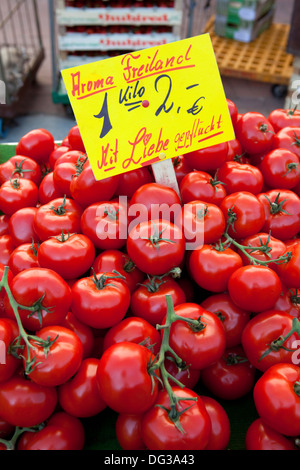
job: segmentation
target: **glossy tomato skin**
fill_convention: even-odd
[[[265,222],[261,230],[267,233],[271,232],[272,236],[281,240],[285,240],[296,236],[300,229],[300,198],[292,190],[284,189],[272,189],[262,193],[260,193],[257,197],[263,206],[265,215]]]
[[[226,335],[226,348],[237,346],[241,343],[242,332],[250,319],[250,312],[239,308],[234,303],[227,292],[223,293],[209,295],[205,300],[201,302],[201,306],[205,309],[213,313],[219,317],[224,327]]]
[[[74,176],[70,184],[70,192],[73,199],[84,208],[99,201],[106,201],[111,199],[114,195],[117,189],[119,180],[119,175],[113,176],[100,180],[96,180],[90,164],[88,164],[79,175]]]
[[[121,274],[125,278],[124,281],[129,288],[130,292],[132,292],[136,289],[138,284],[143,282],[145,275],[143,272],[138,269],[127,254],[120,250],[105,250],[96,256],[93,264],[93,268],[95,272],[111,272],[115,270]]]
[[[291,330],[294,317],[285,312],[272,309],[272,310],[261,312],[253,317],[246,326],[243,332],[241,342],[248,359],[255,368],[263,372],[276,363],[292,363],[293,353],[293,343],[299,336],[295,333],[290,336],[287,341],[283,344],[284,347],[276,350],[276,341],[288,334]],[[265,355],[266,351],[269,354]]]
[[[28,374],[31,380],[40,385],[51,387],[56,387],[64,383],[68,380],[76,373],[80,366],[82,361],[83,348],[79,338],[71,329],[58,325],[60,326],[50,326],[42,328],[36,333],[37,337],[45,341],[49,338],[53,342],[49,348],[49,352],[45,358],[44,347],[37,346],[34,351],[30,350],[30,355],[31,359],[36,358],[36,367]],[[24,348],[26,352],[25,357],[27,357],[28,349]]]
[[[86,155],[82,152],[76,150],[72,150],[63,154],[56,162],[54,166],[53,173],[53,180],[55,185],[57,189],[69,198],[73,197],[72,196],[70,186],[78,171],[83,171],[83,169],[89,165]]]
[[[131,413],[138,414],[143,413],[154,404],[158,393],[158,381],[155,379],[153,384],[147,369],[152,356],[150,350],[140,344],[123,341],[123,342],[114,344],[105,350],[99,361],[97,372],[97,378],[101,397],[108,406],[118,413]]]
[[[251,451],[259,451],[292,450],[296,450],[295,446],[291,440],[285,436],[284,436],[268,426],[264,422],[261,418],[258,418],[252,422],[248,428],[245,437],[245,444],[246,450]]]
[[[49,418],[55,410],[57,403],[57,392],[55,387],[45,387],[35,383],[30,380],[23,378],[18,375],[15,375],[2,384],[0,390],[0,415],[2,419],[15,426],[24,427],[30,427],[40,424]]]
[[[58,402],[65,412],[73,416],[80,418],[85,418],[95,416],[106,408],[106,403],[101,399],[98,387],[97,376],[97,371],[99,360],[95,358],[85,358],[82,362],[75,375],[66,382],[61,384],[58,388]]]
[[[194,170],[202,171],[210,173],[214,173],[226,160],[228,152],[228,142],[217,144],[206,148],[189,152],[185,154],[185,158],[189,166]]]
[[[265,184],[271,189],[292,189],[300,182],[300,164],[299,157],[291,151],[279,148],[272,150],[266,154],[258,168],[262,173]]]
[[[274,135],[274,130],[272,125],[264,115],[260,113],[251,111],[245,113],[240,116],[235,127],[236,138],[238,139],[241,144],[244,151],[249,154],[255,154],[267,151],[271,149],[273,145]]]
[[[197,200],[184,204],[181,211],[175,219],[175,224],[181,227],[185,236],[186,242],[199,245],[199,238],[201,243],[209,244],[217,242],[221,237],[225,230],[225,218],[220,208],[215,204],[214,204]]]
[[[68,139],[69,145],[70,145],[72,149],[82,151],[80,152],[86,153],[85,148],[80,132],[79,127],[78,125],[74,125],[70,130],[67,137]]]
[[[300,378],[300,369],[298,365],[292,364],[283,364],[279,363],[272,366],[259,378],[255,385],[253,392],[254,402],[258,413],[261,419],[269,426],[276,431],[287,436],[295,436],[299,435],[300,430],[300,398],[297,392],[298,390],[297,386]]]
[[[119,179],[117,188],[115,192],[115,196],[126,196],[129,200],[137,190],[142,186],[153,182],[153,178],[150,171],[147,167],[142,167],[119,175]]]
[[[210,438],[205,450],[223,450],[227,449],[229,442],[231,434],[231,427],[229,419],[227,413],[223,407],[218,401],[211,397],[207,396],[200,395],[200,399],[201,398],[209,415],[211,422],[212,427],[211,432]]]
[[[180,184],[182,180],[188,173],[192,171],[192,170],[188,164],[187,161],[184,156],[182,156],[174,157],[172,160],[175,173],[178,184]]]
[[[38,188],[36,184],[32,181],[24,178],[16,178],[13,180],[9,180],[4,182],[0,187],[0,210],[6,215],[10,216],[20,209],[28,207],[35,207],[38,202]]]
[[[124,204],[117,201],[107,201],[103,200],[100,202],[94,203],[85,208],[82,214],[80,223],[82,232],[91,240],[96,248],[102,250],[118,250],[125,247],[129,221],[128,218],[127,208]]]
[[[55,146],[54,138],[50,132],[44,129],[35,129],[30,131],[21,138],[16,147],[16,155],[23,155],[31,158],[39,164],[47,162],[52,151],[54,150]]]
[[[21,305],[28,307],[35,305],[37,301],[41,299],[41,311],[38,309],[34,312],[24,309],[19,309],[21,320],[24,327],[31,331],[35,331],[39,330],[43,327],[53,325],[59,325],[67,315],[71,304],[72,297],[71,290],[67,283],[54,271],[44,268],[37,267],[27,269],[21,272],[14,277],[11,283],[11,291],[16,301]],[[7,315],[14,319],[14,314],[6,293],[4,299],[4,303]]]
[[[288,262],[280,263],[277,267],[277,272],[282,282],[286,287],[291,288],[295,288],[299,287],[300,255],[300,243],[288,247],[286,253],[289,253],[290,258]]]
[[[4,235],[9,233],[9,224],[10,216],[3,214],[1,215],[0,216],[0,236]]]
[[[220,206],[221,203],[227,194],[224,185],[219,182],[212,177],[208,172],[200,171],[192,171],[185,176],[182,180],[180,184],[180,192],[183,204],[185,204],[195,200],[199,200],[210,203]]]
[[[68,414],[62,411],[58,411],[53,414],[47,422],[45,427],[36,432],[25,432],[21,437],[17,445],[17,450],[28,451],[41,450],[48,451],[52,450],[61,451],[74,451],[83,450],[85,442],[85,432],[83,424],[79,419]]]
[[[177,320],[171,324],[170,331],[169,344],[181,359],[191,366],[191,368],[201,370],[219,359],[224,352],[226,344],[226,337],[224,328],[220,319],[212,313],[204,309],[200,305],[193,303],[185,303],[175,307],[174,310],[177,315],[187,319],[198,320],[200,324],[198,328],[194,328],[185,320]]]
[[[265,214],[263,204],[258,198],[259,197],[247,191],[240,191],[227,195],[221,203],[220,207],[224,214],[226,223],[229,223],[230,219],[230,213],[234,215],[233,223],[229,225],[228,234],[234,238],[239,239],[252,235],[263,229],[265,221]]]
[[[33,224],[34,229],[41,241],[45,240],[52,236],[57,236],[61,234],[63,230],[70,233],[81,233],[81,229],[80,222],[82,213],[82,209],[74,200],[67,198],[57,198],[44,205],[39,207],[34,219]]]
[[[140,317],[130,316],[131,317],[125,318],[106,332],[103,343],[103,350],[108,349],[111,345],[125,341],[140,343],[152,350],[154,354],[159,353],[161,342],[161,337],[159,332],[156,328],[143,318]]]
[[[129,307],[131,295],[129,289],[122,279],[118,279],[118,274],[110,273],[96,273],[97,280],[101,279],[101,285],[95,282],[94,276],[79,278],[72,287],[72,299],[71,310],[78,320],[92,328],[101,329],[109,328],[120,322],[125,316]]]
[[[72,330],[79,338],[82,344],[83,348],[83,353],[82,357],[85,359],[92,356],[94,345],[95,339],[93,329],[79,321],[72,312],[68,312],[67,316],[64,319],[61,325]]]
[[[8,265],[9,259],[16,246],[15,245],[11,236],[12,235],[7,234],[5,235],[0,236],[0,263],[4,265]]]
[[[260,247],[267,244],[269,248],[268,253],[264,253],[258,249],[259,250],[248,249],[245,251],[257,260],[262,261],[268,261],[268,266],[276,271],[277,267],[276,263],[269,262],[271,258],[272,259],[277,259],[281,256],[286,252],[287,248],[285,244],[282,240],[279,240],[267,233],[259,232],[240,241],[242,246],[249,247]],[[239,249],[238,252],[242,259],[244,265],[248,265],[251,264],[251,260]]]
[[[180,266],[184,259],[185,253],[185,240],[181,229],[177,226],[166,220],[156,220],[158,219],[140,223],[129,232],[126,245],[127,251],[131,259],[141,271],[150,275],[162,275],[168,272],[172,269]]]
[[[55,184],[53,176],[53,171],[51,171],[51,172],[45,175],[40,184],[38,190],[39,188],[39,203],[42,205],[46,204],[58,198],[62,198],[65,196],[64,195],[63,191],[59,190]]]
[[[16,327],[17,327],[16,321],[4,318],[0,318],[0,337],[1,351],[0,374],[0,383],[1,383],[9,379],[13,376],[19,365],[19,360],[15,357],[9,352],[9,347],[16,338],[15,332],[13,326],[10,322],[14,322]]]
[[[167,372],[169,373],[184,386],[188,388],[193,390],[198,383],[202,372],[198,369],[193,369],[189,366],[185,365],[181,368],[177,366],[176,361],[170,357],[166,357],[164,362],[164,366]]]
[[[261,312],[265,310],[272,309],[275,303],[278,299],[281,293],[281,283],[280,279],[274,270],[262,265],[248,265],[238,268],[230,277],[228,283],[228,291],[231,298],[236,305],[241,308],[249,311],[253,313]]]
[[[277,132],[278,133],[274,136],[273,149],[279,148],[286,149],[296,154],[300,158],[300,126],[296,127],[286,127]]]
[[[222,250],[215,249],[213,245],[204,245],[201,247],[193,251],[188,260],[188,266],[191,277],[200,287],[208,291],[219,293],[227,290],[228,281],[232,273],[242,266],[242,260],[239,254],[231,248],[226,248]]]
[[[37,257],[40,267],[51,269],[59,274],[64,280],[78,278],[86,273],[91,267],[95,258],[95,248],[91,240],[83,234],[65,234],[58,237],[50,238],[41,243],[39,247]]]
[[[38,242],[39,239],[34,229],[33,222],[37,211],[37,207],[25,207],[21,209],[12,214],[9,220],[9,232],[16,247],[25,243],[29,243]]]
[[[56,148],[51,153],[49,157],[48,163],[50,167],[51,171],[52,169],[52,172],[58,159],[63,155],[69,151],[70,151],[70,148],[67,146],[61,145]]]
[[[291,315],[300,319],[300,299],[297,288],[288,288],[282,283],[282,291],[280,297],[274,305],[274,309],[277,310],[283,311]]]
[[[39,267],[38,259],[37,258],[37,254],[38,244],[26,243],[19,246],[15,248],[11,254],[7,263],[12,273],[15,275],[22,271],[26,269],[35,267]]]
[[[231,99],[226,98],[227,103],[229,112],[233,126],[235,126],[237,121],[238,115],[238,110],[237,106],[234,101],[230,100]]]
[[[169,187],[155,182],[151,182],[138,188],[132,196],[130,201],[130,205],[128,209],[131,222],[131,229],[138,223],[144,222],[149,220],[164,219],[168,220],[173,223],[176,216],[181,211],[181,201],[176,191]]]
[[[246,163],[240,163],[236,161],[228,161],[223,164],[218,170],[218,175],[217,173],[218,180],[225,184],[226,192],[228,194],[234,193],[240,191],[247,191],[255,195],[261,192],[263,185],[263,176],[260,170],[256,167],[250,164]]]
[[[297,109],[286,109],[278,108],[271,111],[268,117],[269,122],[271,123],[273,127],[275,132],[278,133],[282,129],[286,127],[300,127],[300,111]]]
[[[170,400],[166,390],[160,391],[155,404],[160,406],[152,406],[144,415],[142,421],[142,438],[146,445],[147,449],[154,450],[203,450],[208,444],[211,432],[211,421],[202,399],[193,391],[187,388],[171,387],[174,394],[183,398],[180,402],[180,411],[184,410],[179,419],[181,425],[184,431],[184,434],[177,428],[165,409],[170,409]],[[188,398],[197,399],[190,408],[191,402]]]
[[[185,303],[186,299],[185,293],[174,279],[165,279],[163,283],[146,281],[135,289],[135,290],[132,294],[130,307],[133,315],[143,318],[152,325],[155,326],[162,322],[167,312],[167,308],[166,295],[170,295],[174,306]]]
[[[141,434],[141,423],[143,415],[142,414],[138,415],[124,413],[120,413],[116,420],[116,436],[118,441],[120,445],[123,450],[146,450],[146,447],[142,439]]]
[[[30,158],[19,155],[15,155],[5,162],[0,165],[0,185],[4,182],[19,176],[19,177],[32,180],[37,186],[41,183],[42,175],[40,167],[36,161]]]

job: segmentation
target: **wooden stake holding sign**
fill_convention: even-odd
[[[156,182],[172,187],[179,195],[179,187],[171,158],[202,148],[232,140],[235,138],[227,103],[209,34],[204,34],[199,36],[159,46],[64,70],[62,74],[74,113],[96,181],[146,166],[151,165]]]

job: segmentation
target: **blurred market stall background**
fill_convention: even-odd
[[[23,68],[31,66],[34,79],[28,82],[16,110],[6,116],[2,109],[8,109],[9,104],[0,106],[0,143],[16,142],[29,130],[39,127],[47,128],[57,140],[63,139],[74,124],[74,118],[66,101],[58,90],[59,68],[67,63],[77,65],[79,60],[98,60],[99,54],[103,57],[124,52],[119,45],[116,50],[106,49],[104,45],[99,52],[91,44],[76,51],[72,50],[72,41],[79,37],[89,41],[94,37],[92,33],[101,33],[99,24],[93,25],[93,19],[88,19],[89,26],[72,23],[70,13],[64,8],[77,7],[98,7],[111,2],[64,0],[36,0],[36,10],[33,0],[1,0],[0,9],[0,42],[1,48],[0,79],[6,72],[8,89],[17,86],[20,69],[8,69],[15,58],[13,49],[4,48],[10,40],[25,47],[18,51],[18,65]],[[287,101],[290,97],[290,81],[296,78],[294,56],[287,50],[288,42],[292,45],[290,36],[294,4],[294,0],[241,0],[245,7],[262,4],[265,10],[259,19],[249,31],[249,21],[242,23],[243,30],[235,24],[234,15],[230,18],[226,17],[228,0],[201,0],[195,1],[179,0],[173,2],[157,2],[164,7],[171,5],[182,13],[180,26],[175,14],[169,26],[165,25],[156,31],[174,40],[207,32],[211,35],[227,98],[235,102],[240,113],[255,110],[267,116],[273,109],[287,106]],[[148,30],[132,30],[126,25],[113,31],[120,35],[144,33],[148,34]],[[34,44],[30,60],[26,54],[27,43]],[[135,1],[136,5],[149,6],[150,2]],[[120,1],[113,2],[120,8],[127,3]],[[231,37],[238,28],[237,40]],[[61,17],[56,13],[60,8]],[[62,26],[57,23],[70,23]],[[20,16],[15,23],[16,15]]]

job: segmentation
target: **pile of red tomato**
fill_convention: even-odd
[[[78,128],[74,126],[59,146],[47,130],[36,129],[23,136],[16,147],[16,155],[0,165],[0,412],[0,448],[22,450],[82,450],[86,446],[85,420],[109,409],[116,413],[115,434],[121,449],[129,450],[223,450],[228,448],[231,435],[231,423],[221,401],[234,402],[250,394],[253,398],[258,418],[251,423],[244,437],[246,450],[284,449],[296,451],[300,427],[300,244],[300,111],[276,109],[267,117],[257,112],[239,113],[234,103],[227,99],[236,139],[174,158],[173,164],[180,192],[155,182],[150,166],[99,181],[95,180]],[[203,243],[191,250],[186,249],[187,229],[192,226],[203,231]],[[155,203],[177,208],[170,219],[152,218],[151,209]],[[146,209],[136,225],[129,210],[136,203]]]

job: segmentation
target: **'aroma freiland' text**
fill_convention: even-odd
[[[127,82],[143,79],[149,76],[180,69],[195,67],[191,60],[191,50],[192,46],[190,43],[182,54],[168,56],[164,58],[160,58],[160,52],[158,48],[146,57],[141,57],[141,54],[129,53],[122,57],[121,64],[123,68],[123,79]],[[115,78],[112,74],[105,77],[99,77],[89,80],[83,79],[79,69],[76,73],[71,73],[72,83],[72,96],[78,99],[83,99],[93,95],[117,87]]]

